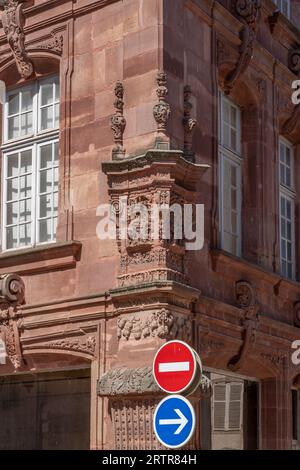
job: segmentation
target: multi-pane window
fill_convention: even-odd
[[[216,383],[213,387],[213,395],[212,399],[213,405],[213,431],[238,431],[241,429],[243,412],[242,414],[243,406],[243,382],[230,382],[228,383]]]
[[[279,170],[280,188],[279,201],[280,205],[279,209],[280,215],[280,253],[281,275],[290,279],[294,279],[295,275],[295,222],[294,218],[295,208],[295,203],[294,180],[293,175],[294,161],[293,148],[291,144],[285,140],[280,139],[279,150]]]
[[[274,2],[277,6],[280,11],[288,18],[290,18],[290,0],[273,0]]]
[[[25,87],[16,89],[8,92],[5,106],[4,119],[4,141],[2,146],[3,160],[3,205],[2,209],[3,231],[2,249],[6,250],[19,248],[49,242],[55,241],[57,220],[58,202],[58,164],[59,90],[58,77],[51,77]]]
[[[240,109],[222,94],[220,96],[220,114],[219,137],[219,156],[220,196],[220,228],[221,248],[237,256],[241,256],[241,159],[240,152],[241,146],[240,137],[241,133],[240,126]]]

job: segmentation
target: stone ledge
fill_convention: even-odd
[[[20,275],[38,274],[53,271],[59,269],[63,269],[75,267],[80,256],[82,244],[77,241],[68,241],[70,242],[65,242],[42,245],[40,246],[2,253],[0,256],[0,274],[8,274],[12,273]]]

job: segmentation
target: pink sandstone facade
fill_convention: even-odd
[[[187,341],[200,353],[206,375],[221,385],[240,384],[238,425],[233,425],[235,413],[227,409],[226,396],[217,400],[217,390],[206,395],[205,385],[191,398],[198,417],[196,433],[188,449],[227,448],[291,449],[300,446],[300,367],[291,363],[292,342],[300,339],[300,301],[299,192],[295,197],[295,277],[291,280],[280,274],[280,252],[278,184],[278,144],[280,135],[294,147],[296,189],[300,179],[300,107],[291,102],[291,84],[300,74],[300,1],[292,0],[289,21],[271,0],[40,0],[28,1],[5,0],[1,2],[2,24],[0,31],[0,77],[8,92],[53,76],[59,77],[60,96],[57,231],[50,243],[31,243],[13,250],[3,248],[0,257],[0,337],[7,356],[0,366],[0,409],[5,423],[0,430],[0,448],[160,449],[152,428],[153,410],[163,395],[152,380],[151,366],[157,348],[167,340],[177,338]],[[100,240],[95,232],[100,219],[96,210],[101,203],[116,202],[123,195],[131,203],[197,203],[205,205],[205,242],[202,251],[187,251],[181,241]],[[237,256],[222,248],[220,240],[220,199],[218,143],[219,92],[241,109],[242,197],[241,254]],[[13,437],[15,426],[18,430],[18,442]]]

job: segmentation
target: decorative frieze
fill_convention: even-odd
[[[120,368],[111,370],[102,376],[98,384],[98,395],[108,397],[134,395],[132,396],[162,393],[154,379],[152,369],[151,367],[144,367],[140,368],[136,368],[132,369],[128,368]]]
[[[124,116],[124,87],[122,82],[118,81],[115,86],[114,92],[116,97],[114,105],[116,112],[111,118],[111,128],[113,132],[114,138],[115,146],[112,151],[112,158],[117,160],[125,157],[125,150],[123,146],[123,137],[126,126],[126,120]]]
[[[4,32],[15,59],[18,70],[22,78],[26,79],[30,78],[34,71],[33,64],[29,57],[25,48],[25,39],[24,28],[25,20],[23,10],[23,5],[24,1],[20,0],[3,0],[0,4],[0,8],[3,9],[2,17],[2,21]]]
[[[192,326],[191,319],[188,317],[176,315],[164,308],[155,312],[134,314],[132,315],[122,315],[118,320],[118,338],[121,339],[138,341],[142,339],[156,337],[163,339],[175,338],[190,341],[192,337]]]
[[[47,342],[41,344],[31,345],[29,349],[42,349],[61,350],[70,351],[88,354],[94,356],[96,348],[96,340],[94,336],[87,336],[89,337],[77,338],[64,338],[53,341]]]

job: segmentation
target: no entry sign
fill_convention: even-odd
[[[189,389],[194,384],[195,380],[199,381],[199,376],[201,373],[201,363],[199,358],[193,349],[185,343],[181,341],[175,340],[164,344],[157,352],[154,360],[153,369],[154,378],[161,389],[170,394],[175,394],[183,392]]]

